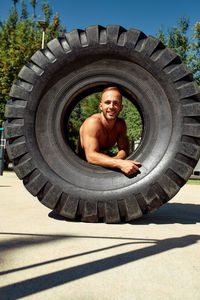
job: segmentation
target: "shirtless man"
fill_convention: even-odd
[[[117,87],[110,87],[105,89],[102,93],[102,98],[100,104],[101,113],[95,114],[85,120],[80,129],[79,136],[78,152],[80,156],[85,157],[88,162],[89,163],[106,167],[113,168],[118,168],[127,175],[131,175],[137,172],[141,163],[129,160],[124,160],[129,154],[129,143],[127,135],[127,131],[125,121],[117,117],[118,116],[123,107],[122,102],[122,97]],[[118,151],[117,155],[111,157],[103,153],[106,150],[111,148],[117,141]]]

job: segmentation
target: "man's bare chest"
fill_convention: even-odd
[[[99,139],[100,150],[106,150],[112,148],[117,141],[118,137],[118,132],[113,130],[114,131],[108,132],[110,133],[103,131],[101,133]]]

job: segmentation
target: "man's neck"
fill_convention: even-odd
[[[112,130],[116,123],[117,119],[117,118],[113,120],[110,120],[106,119],[102,112],[101,112],[100,116],[101,122],[103,126],[108,132]]]

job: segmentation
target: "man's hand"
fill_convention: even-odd
[[[84,150],[87,161],[92,164],[110,168],[118,168],[127,175],[131,175],[137,172],[139,168],[140,163],[130,160],[124,160],[127,156],[129,152],[128,138],[126,134],[126,123],[122,120],[117,122],[115,130],[119,137],[117,141],[119,151],[115,157],[111,157],[101,152],[101,145],[107,146],[106,140],[107,142],[108,136],[105,140],[105,130],[102,124],[101,117],[97,114],[92,116],[86,120],[83,124],[80,129],[80,136],[82,139],[82,146]]]
[[[119,169],[120,167],[121,171],[128,175],[131,175],[135,173],[139,170],[139,167],[137,167],[141,164],[138,162],[137,162],[129,160],[120,160]]]

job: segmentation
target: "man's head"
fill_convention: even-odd
[[[123,107],[122,102],[122,96],[118,88],[116,87],[108,87],[103,90],[100,104],[100,108],[104,116],[107,120],[116,120]]]

